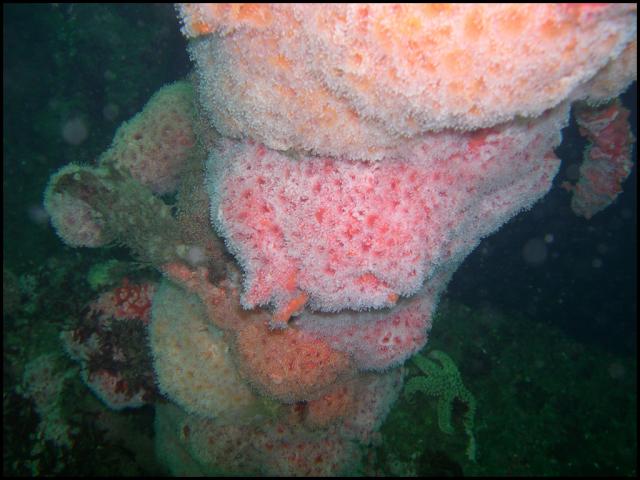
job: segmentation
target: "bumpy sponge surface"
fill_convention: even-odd
[[[249,136],[276,150],[299,149],[323,155],[376,160],[392,155],[392,150],[411,137],[448,128],[467,130],[489,127],[522,116],[535,117],[563,102],[593,96],[586,85],[603,70],[615,71],[617,75],[607,75],[609,86],[592,85],[601,94],[614,97],[635,78],[636,13],[634,4],[406,4],[333,4],[320,7],[311,4],[235,5],[224,4],[181,6],[185,34],[198,37],[190,46],[191,55],[196,63],[201,101],[217,131],[236,138]]]
[[[257,398],[240,378],[235,366],[232,361],[230,351],[222,332],[207,320],[205,308],[197,297],[164,281],[154,298],[152,317],[150,328],[150,343],[154,358],[154,365],[160,390],[188,412],[215,418],[219,421],[237,421],[252,415],[257,404]]]
[[[515,122],[505,126],[466,134],[443,132],[431,135],[405,151],[403,157],[375,163],[302,156],[295,158],[269,149],[258,143],[222,140],[210,157],[208,167],[209,189],[212,200],[212,219],[245,271],[245,285],[241,300],[245,309],[271,303],[280,311],[303,295],[312,309],[333,312],[348,308],[357,310],[393,306],[400,296],[411,296],[441,269],[448,270],[455,266],[487,235],[520,210],[529,206],[548,190],[559,163],[551,150],[560,140],[559,132],[569,112],[564,106],[536,120]]]

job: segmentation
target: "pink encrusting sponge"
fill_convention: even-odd
[[[223,139],[210,156],[208,168],[209,189],[212,200],[212,219],[246,272],[242,302],[245,309],[272,303],[275,307],[274,324],[285,322],[306,305],[315,310],[330,312],[392,307],[400,297],[414,294],[440,271],[454,270],[480,240],[521,209],[528,207],[547,191],[559,164],[551,149],[559,143],[566,110],[558,109],[534,121],[522,121],[466,134],[443,132],[431,134],[402,151],[402,157],[375,163],[306,156],[292,157],[251,141],[239,142]]]

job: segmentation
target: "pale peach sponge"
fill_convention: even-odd
[[[189,49],[196,66],[200,96],[215,128],[226,136],[251,137],[274,149],[308,150],[316,154],[375,160],[385,157],[411,137],[448,128],[471,130],[496,125],[520,116],[535,117],[567,100],[618,95],[636,76],[636,6],[632,4],[453,4],[264,4],[188,4],[180,7],[186,36],[196,37]],[[601,70],[617,74],[604,73],[599,82],[588,85]]]
[[[208,321],[205,308],[197,297],[165,281],[160,287],[155,295],[152,310],[152,321],[150,327],[150,342],[154,359],[154,365],[160,390],[188,412],[194,413],[221,421],[237,421],[251,415],[258,404],[257,398],[251,391],[246,383],[242,381],[231,359],[229,348],[222,331]]]
[[[193,129],[193,88],[189,82],[183,81],[164,86],[158,90],[145,106],[143,110],[127,122],[123,123],[116,132],[112,145],[101,157],[101,162],[114,165],[125,170],[141,183],[150,187],[154,193],[163,194],[172,192],[177,188],[182,170],[195,142],[195,135]]]

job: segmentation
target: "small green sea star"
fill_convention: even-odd
[[[460,373],[454,361],[446,353],[436,350],[430,352],[427,356],[417,355],[413,357],[413,361],[425,375],[412,377],[405,385],[404,394],[408,396],[420,392],[437,398],[437,404],[438,424],[441,431],[448,434],[453,434],[454,430],[451,420],[453,405],[456,398],[466,404],[467,410],[464,415],[463,423],[466,434],[469,438],[469,443],[466,452],[469,459],[475,462],[476,446],[473,430],[476,405],[475,397],[463,384]]]

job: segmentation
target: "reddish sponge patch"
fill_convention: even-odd
[[[265,470],[268,475],[287,476],[321,476],[337,476],[351,466],[358,457],[356,444],[338,436],[335,430],[331,430],[313,435],[309,434],[298,428],[293,428],[280,424],[276,424],[270,429],[265,429],[265,443],[259,442],[256,448],[264,454]]]
[[[125,276],[120,285],[111,291],[103,293],[90,307],[92,312],[97,315],[102,319],[112,318],[118,320],[138,320],[147,325],[150,320],[152,300],[157,286],[151,283],[131,283]]]
[[[384,370],[392,366],[400,365],[405,360],[418,351],[426,344],[428,331],[431,327],[431,316],[437,295],[432,292],[423,292],[409,300],[404,300],[396,307],[387,311],[361,312],[346,312],[330,315],[305,312],[296,323],[297,327],[323,339],[334,349],[350,354],[359,370]]]
[[[113,302],[115,306],[114,316],[119,319],[140,319],[143,323],[148,324],[150,319],[150,311],[152,303],[152,298],[155,292],[155,285],[147,283],[141,284],[131,284],[128,279],[124,278],[121,286],[115,289],[113,295]]]
[[[148,342],[148,325],[150,318],[150,308],[156,289],[155,284],[145,282],[133,284],[125,278],[119,287],[102,294],[84,310],[84,315],[75,329],[62,332],[61,337],[65,349],[72,358],[80,362],[82,379],[91,390],[110,408],[116,410],[139,407],[151,401],[157,393],[155,387],[155,381],[149,353],[145,348]]]
[[[629,175],[633,166],[631,155],[634,138],[631,133],[628,118],[630,112],[622,106],[620,100],[616,100],[610,104],[603,107],[592,108],[584,107],[576,111],[576,119],[582,135],[586,136],[591,143],[585,150],[583,163],[580,168],[580,177],[577,185],[572,185],[567,182],[563,183],[563,187],[572,192],[573,196],[571,205],[574,212],[588,219],[611,204],[622,191],[621,185]]]
[[[145,399],[147,393],[143,388],[132,393],[128,384],[118,372],[111,372],[107,370],[100,370],[89,374],[87,370],[83,370],[82,375],[83,379],[87,385],[107,406],[113,410],[121,410],[125,408],[138,408],[148,403]]]
[[[339,384],[316,400],[308,402],[306,408],[306,414],[304,418],[305,425],[312,428],[325,428],[343,418],[351,412],[355,407],[355,399],[358,392],[356,380],[345,384]]]
[[[252,322],[238,333],[236,340],[237,358],[241,373],[262,391],[280,400],[289,402],[309,399],[325,389],[339,378],[349,373],[352,367],[347,355],[333,349],[324,341],[294,328],[282,330],[270,330],[265,322]]]

